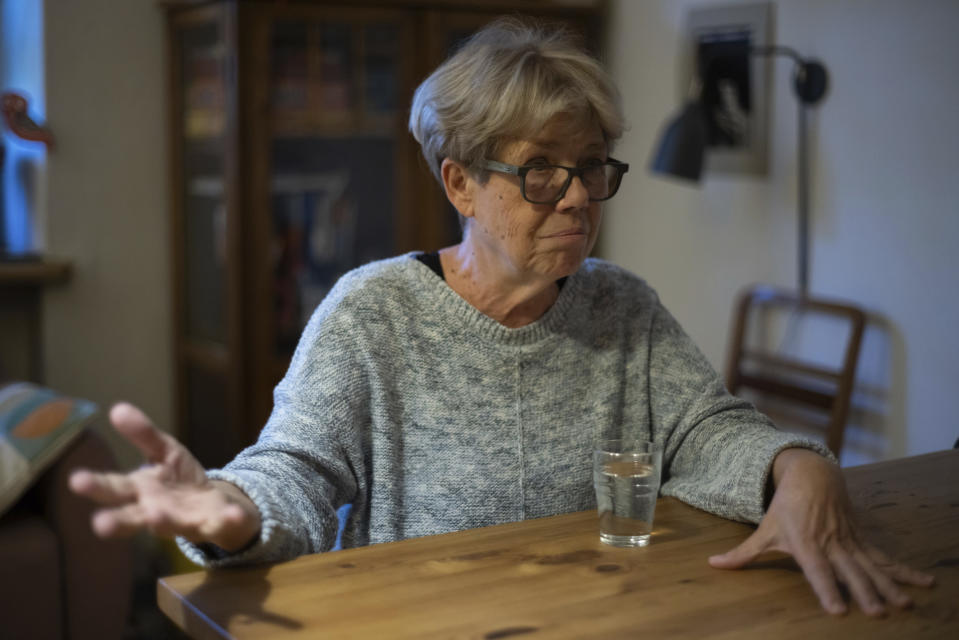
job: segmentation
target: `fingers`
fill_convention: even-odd
[[[105,538],[130,536],[141,530],[145,530],[155,535],[167,537],[182,536],[194,541],[215,540],[226,530],[239,524],[246,515],[237,505],[223,503],[222,499],[211,494],[189,495],[170,495],[158,496],[111,508],[98,510],[92,517],[92,527],[97,535]]]
[[[128,537],[144,528],[145,519],[142,508],[139,504],[133,503],[120,508],[99,510],[94,513],[91,521],[92,527],[96,535],[102,538]]]
[[[845,584],[853,598],[865,614],[877,617],[886,615],[885,601],[898,608],[912,607],[913,601],[895,582],[929,587],[934,581],[933,577],[890,560],[879,551],[873,548],[848,550],[838,547],[828,555],[815,546],[791,552],[825,611],[834,615],[846,614],[848,608],[838,588],[839,583]],[[709,558],[710,566],[721,569],[738,569],[750,563],[760,554],[774,546],[758,531],[729,552]]]
[[[735,548],[723,554],[711,556],[708,560],[712,567],[720,569],[739,569],[751,562],[762,553],[769,548],[769,540],[761,527]]]
[[[117,431],[139,449],[150,462],[162,462],[169,450],[170,439],[153,425],[152,421],[140,410],[130,403],[118,403],[111,408],[109,416],[112,423]]]
[[[894,580],[883,567],[877,565],[864,553],[860,552],[857,558],[858,564],[863,568],[872,584],[884,600],[896,607],[903,609],[911,607],[913,603],[912,599],[896,585]]]
[[[891,559],[878,549],[874,547],[868,546],[866,552],[869,558],[879,569],[898,583],[924,587],[930,587],[935,584],[935,580],[934,576],[914,569]]]
[[[79,469],[70,474],[68,481],[69,488],[74,492],[102,504],[115,505],[122,504],[136,499],[137,493],[135,484],[129,476],[116,473],[97,473],[84,469]]]
[[[833,559],[833,565],[839,578],[849,589],[853,597],[865,614],[876,617],[883,616],[886,611],[870,575],[860,563],[856,561],[854,557],[846,553],[837,554]]]
[[[799,565],[825,611],[833,615],[841,615],[846,613],[847,607],[837,585],[837,577],[833,570],[833,566],[823,553],[817,548],[809,548],[801,552],[793,553],[794,558]]]
[[[133,503],[118,508],[98,510],[93,516],[92,521],[93,529],[98,536],[106,538],[121,537],[128,537],[141,530],[146,530],[155,535],[171,537],[177,535],[192,535],[197,530],[195,525],[186,523],[173,512],[147,507],[140,503]]]
[[[794,554],[825,610],[831,613],[843,613],[847,609],[836,587],[837,581],[845,584],[854,600],[867,615],[879,617],[886,614],[886,603],[901,609],[913,606],[913,599],[895,583],[898,582],[930,587],[934,583],[933,577],[889,560],[882,552],[867,546],[866,551],[858,547],[848,549],[839,547],[832,551],[828,558],[816,549],[807,553],[806,557],[800,558],[799,554]]]

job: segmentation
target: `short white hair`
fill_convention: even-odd
[[[529,135],[541,129],[555,116],[562,114],[582,123],[599,125],[609,148],[623,134],[624,122],[619,93],[609,75],[600,63],[586,51],[569,31],[517,18],[500,18],[476,33],[453,55],[438,67],[415,91],[408,127],[419,144],[432,173],[442,184],[441,167],[444,158],[451,158],[482,177],[488,175],[482,168],[482,162],[493,157],[503,143]]]

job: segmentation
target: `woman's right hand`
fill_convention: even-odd
[[[147,459],[147,464],[129,473],[104,473],[81,469],[72,473],[69,480],[71,490],[103,505],[92,516],[92,527],[97,535],[104,538],[128,536],[142,529],[163,537],[181,536],[195,543],[212,543],[228,551],[237,551],[258,537],[261,524],[260,514],[252,501],[236,486],[226,482],[208,480],[203,467],[185,447],[171,436],[157,429],[142,411],[130,404],[122,403],[111,408],[110,420],[117,431],[140,450]]]

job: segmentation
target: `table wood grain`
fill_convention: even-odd
[[[867,537],[896,557],[937,576],[934,589],[907,587],[916,604],[910,611],[893,610],[884,620],[869,619],[854,606],[842,618],[826,615],[794,562],[784,555],[770,555],[743,571],[723,571],[710,568],[706,557],[730,549],[750,534],[752,527],[718,518],[669,498],[659,499],[652,545],[636,549],[614,549],[599,542],[596,512],[583,512],[309,556],[277,565],[199,572],[160,579],[158,583],[158,606],[180,627],[195,638],[514,638],[844,638],[959,638],[959,451],[946,451],[844,470],[850,494]]]

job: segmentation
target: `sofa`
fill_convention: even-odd
[[[71,493],[67,487],[67,479],[74,468],[112,469],[116,467],[114,457],[102,437],[88,427],[58,458],[11,509],[0,517],[0,636],[6,640],[83,639],[120,639],[127,622],[133,583],[132,546],[130,540],[106,541],[95,538],[89,525],[94,504]]]

